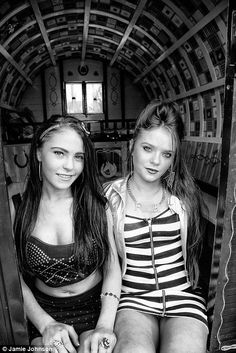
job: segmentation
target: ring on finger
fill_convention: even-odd
[[[101,347],[106,348],[104,349],[108,349],[110,346],[110,340],[108,338],[104,337],[100,343]]]
[[[63,342],[59,340],[54,340],[53,342],[53,346],[57,347],[64,346]]]

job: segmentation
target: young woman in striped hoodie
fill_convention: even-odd
[[[132,172],[126,177],[105,185],[105,189],[112,211],[117,249],[122,262],[123,277],[122,282],[122,290],[115,327],[118,341],[114,353],[154,353],[157,349],[161,353],[205,353],[208,332],[205,302],[202,290],[199,284],[199,258],[203,236],[202,227],[202,202],[200,198],[200,192],[188,170],[181,152],[181,141],[184,136],[184,125],[177,104],[153,101],[143,111],[138,118],[131,143]]]

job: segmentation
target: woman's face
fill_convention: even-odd
[[[173,162],[175,154],[176,148],[174,140],[170,132],[167,128],[163,127],[155,127],[148,130],[142,129],[136,139],[134,143],[133,153],[132,154],[133,158],[133,162],[134,172],[135,177],[147,182],[154,182],[160,179],[165,173],[169,168]]]
[[[37,157],[39,162],[41,162],[41,171],[43,182],[43,186],[49,187],[58,190],[68,189],[79,176],[82,172],[84,167],[84,145],[81,136],[76,131],[71,128],[66,127],[52,134],[37,151]]]

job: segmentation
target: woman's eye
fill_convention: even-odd
[[[168,153],[164,153],[164,156],[167,158],[171,158],[172,154],[167,152]]]
[[[65,154],[61,151],[54,151],[54,153],[59,157],[61,157]]]
[[[146,151],[151,151],[151,148],[148,146],[143,146],[143,149]]]
[[[78,161],[84,160],[84,155],[82,154],[78,155],[77,156],[76,154],[75,159]]]

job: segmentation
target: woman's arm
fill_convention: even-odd
[[[73,327],[71,326],[60,323],[53,319],[50,315],[46,313],[38,303],[29,287],[28,287],[23,278],[21,274],[20,276],[21,286],[23,298],[24,306],[24,310],[27,317],[33,324],[35,326],[42,336],[41,341],[42,346],[52,346],[54,340],[62,341],[67,351],[72,353],[76,353],[76,351],[72,344],[73,343],[76,348],[79,344],[78,340],[78,336]],[[12,224],[14,224],[15,214],[15,209],[14,204],[12,198],[9,201]]]
[[[114,323],[117,309],[119,302],[121,287],[121,271],[118,257],[113,233],[113,227],[112,214],[109,208],[107,211],[108,226],[108,230],[110,245],[110,257],[105,267],[104,272],[101,301],[102,305],[101,313],[97,325],[97,327],[105,325],[107,327],[113,330]],[[111,293],[109,295],[105,293]]]
[[[68,325],[63,324],[56,321],[48,314],[44,311],[38,303],[29,287],[26,284],[21,276],[21,283],[24,303],[24,307],[26,314],[28,318],[38,330],[42,336],[42,345],[46,347],[50,346],[53,347],[54,340],[62,342],[67,351],[71,353],[76,353],[75,347],[79,346],[78,337],[73,327]]]
[[[110,245],[110,255],[108,260],[105,266],[103,276],[103,282],[101,298],[101,310],[99,318],[97,323],[96,328],[93,333],[85,343],[85,348],[84,353],[95,353],[100,352],[99,348],[104,338],[109,340],[105,342],[107,342],[109,346],[105,351],[107,353],[111,353],[114,347],[116,342],[116,338],[113,332],[114,325],[117,309],[119,302],[121,287],[121,271],[118,257],[115,244],[113,232],[113,225],[112,214],[109,208],[107,211],[108,233]],[[101,350],[102,352],[105,350]]]
[[[52,322],[54,322],[53,318],[44,311],[40,306],[36,300],[32,292],[25,282],[21,275],[21,285],[23,294],[24,304],[25,311],[27,316],[41,334],[44,330],[46,326]]]

